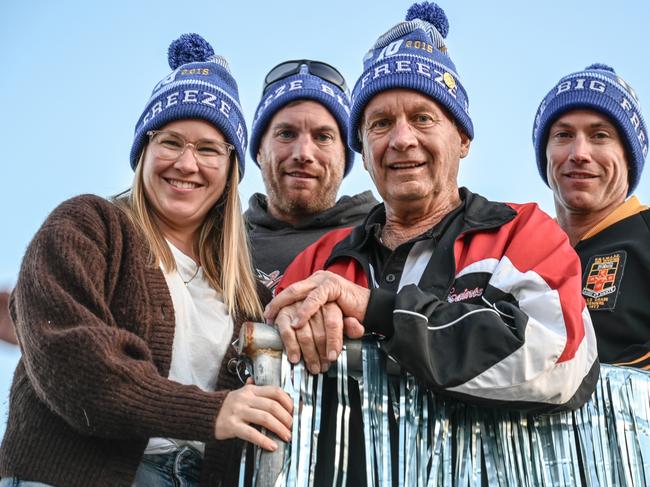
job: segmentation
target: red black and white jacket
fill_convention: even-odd
[[[460,208],[423,235],[398,247],[378,270],[373,264],[371,245],[377,245],[374,235],[385,219],[385,209],[381,204],[371,212],[363,226],[332,231],[301,253],[288,268],[277,292],[319,270],[329,270],[372,290],[364,322],[366,330],[383,336],[382,349],[402,367],[436,391],[486,405],[506,404],[512,408],[538,411],[579,407],[589,399],[599,375],[596,341],[591,321],[582,296],[580,263],[566,236],[556,223],[534,204],[507,204],[491,202],[463,188],[459,191],[463,202]]]

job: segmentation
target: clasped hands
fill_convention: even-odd
[[[327,371],[331,363],[335,362],[342,349],[344,336],[351,338],[360,338],[364,333],[363,323],[371,291],[329,271],[318,271],[308,278],[293,284],[282,291],[267,305],[264,315],[267,322],[276,323],[289,359],[293,363],[297,363],[302,355],[309,371],[313,374]]]
[[[265,311],[265,319],[276,324],[279,330],[290,361],[296,364],[302,355],[311,373],[316,374],[326,371],[341,353],[344,335],[351,338],[360,338],[364,333],[363,321],[369,301],[370,291],[330,272],[320,271],[307,278],[288,287],[271,301]],[[215,438],[222,439],[237,437],[255,444],[269,451],[275,451],[279,446],[269,433],[273,433],[286,443],[291,437],[293,406],[292,400],[281,388],[274,386],[257,386],[250,378],[244,387],[228,392],[215,423]],[[256,427],[263,427],[267,432],[259,431]]]

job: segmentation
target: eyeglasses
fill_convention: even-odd
[[[150,143],[154,156],[163,160],[175,162],[182,156],[188,146],[192,147],[194,156],[198,164],[210,168],[215,168],[220,166],[228,158],[235,147],[228,143],[210,139],[204,139],[194,142],[189,142],[181,135],[172,131],[158,131],[153,130],[146,132],[150,139]]]
[[[264,80],[263,89],[263,96],[266,92],[270,85],[280,80],[296,74],[300,73],[302,66],[306,66],[308,72],[313,75],[333,84],[338,87],[347,94],[348,90],[344,77],[335,67],[323,62],[304,59],[300,60],[292,60],[281,63],[272,68],[266,76]]]

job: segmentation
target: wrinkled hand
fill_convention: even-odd
[[[327,371],[332,362],[336,360],[342,349],[343,339],[343,317],[340,309],[335,303],[327,303],[316,312],[309,320],[307,325],[296,329],[291,325],[301,304],[300,302],[281,309],[275,320],[289,359],[292,363],[296,363],[300,360],[301,350],[306,366],[313,375]]]
[[[315,364],[314,351],[320,351],[321,367],[323,362],[322,345],[324,332],[326,357],[329,362],[335,361],[341,350],[343,335],[353,338],[360,338],[364,332],[364,328],[361,324],[365,315],[371,291],[336,274],[326,271],[319,271],[306,279],[293,284],[284,290],[267,305],[264,318],[279,325],[283,340],[291,361],[295,363],[296,341],[298,342],[308,364]],[[287,328],[292,327],[297,335],[293,338]],[[309,345],[310,337],[314,345]],[[315,316],[321,312],[320,318]],[[308,322],[311,326],[307,327]]]
[[[281,388],[273,386],[257,386],[253,384],[253,380],[249,377],[246,386],[228,393],[217,416],[215,426],[215,439],[239,438],[254,444],[269,451],[275,451],[278,447],[277,443],[256,429],[253,425],[260,426],[273,433],[285,441],[289,441],[291,436],[293,403],[290,397]]]

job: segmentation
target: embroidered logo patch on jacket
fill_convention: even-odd
[[[620,289],[620,285],[624,270],[626,258],[626,252],[622,250],[609,254],[592,256],[587,264],[583,278],[583,286],[582,293],[585,298],[587,306],[590,311],[601,310],[614,310]]]
[[[481,287],[475,287],[472,289],[465,288],[462,290],[457,291],[455,287],[452,287],[448,296],[446,300],[450,303],[460,302],[474,299],[479,298],[483,295],[484,289]]]

